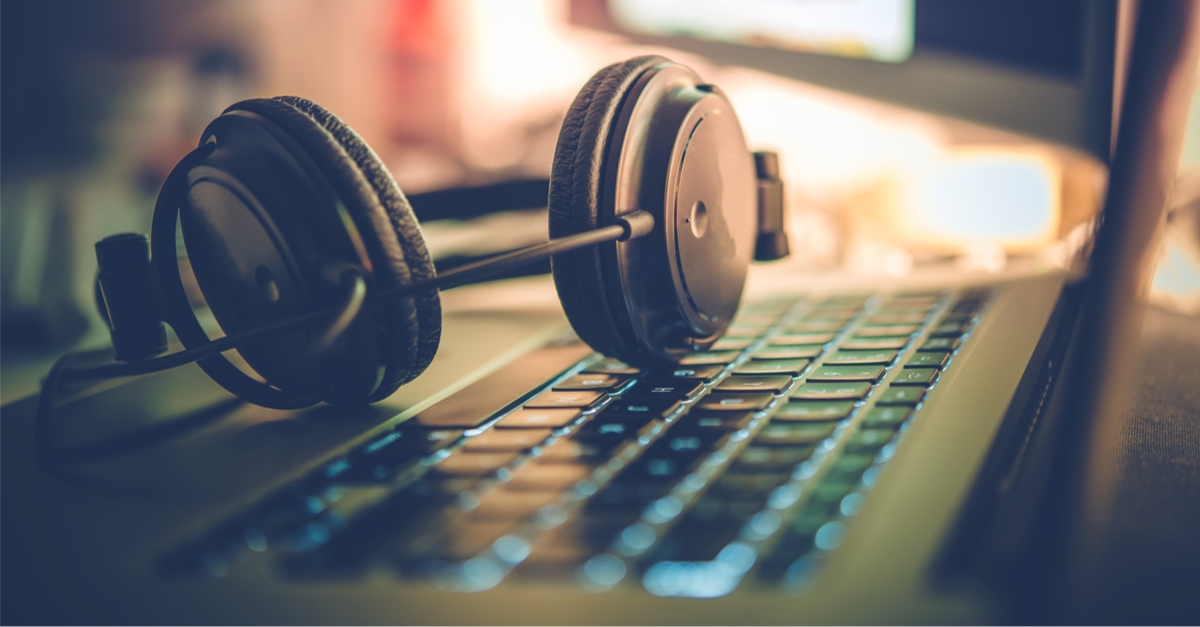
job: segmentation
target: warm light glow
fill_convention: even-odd
[[[1057,237],[1062,174],[1058,163],[1038,151],[1002,148],[972,148],[950,151],[944,157],[911,172],[898,183],[897,203],[893,210],[893,220],[905,240],[912,244],[941,248],[963,248],[982,242],[1001,247],[1009,251],[1035,249],[1053,241]]]

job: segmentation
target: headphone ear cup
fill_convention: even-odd
[[[377,156],[356,133],[330,112],[313,102],[297,97],[246,100],[231,106],[226,111],[246,111],[259,115],[283,129],[309,156],[334,187],[360,235],[373,266],[372,271],[377,287],[384,288],[434,277],[436,273],[411,206]],[[423,372],[432,360],[440,341],[441,319],[440,301],[435,291],[408,299],[398,299],[385,305],[383,314],[384,332],[380,334],[380,360],[384,363],[381,378],[365,398],[326,400],[368,402],[380,400]]]
[[[608,66],[595,74],[581,90],[569,109],[560,132],[553,162],[549,192],[550,238],[563,237],[605,226],[602,206],[607,153],[623,100],[643,72],[669,60],[658,56],[644,56]],[[551,261],[554,282],[565,313],[579,337],[600,352],[633,364],[648,365],[649,360],[641,350],[632,326],[621,319],[625,305],[619,284],[613,284],[615,268],[604,272],[616,262],[605,257],[608,246],[601,245],[557,255]]]
[[[281,96],[274,99],[289,104],[309,115],[334,136],[373,189],[378,204],[370,204],[372,231],[386,253],[386,263],[398,276],[405,267],[412,282],[435,278],[436,270],[425,244],[418,220],[412,207],[394,179],[377,155],[352,129],[324,107],[306,99],[292,96]],[[442,321],[439,294],[434,290],[429,290],[412,297],[416,305],[414,318],[390,321],[389,325],[399,324],[405,327],[405,334],[416,332],[416,349],[407,368],[397,367],[386,375],[379,388],[367,401],[372,402],[382,399],[423,372],[433,360],[439,345]],[[377,208],[382,208],[383,216],[378,215]]]

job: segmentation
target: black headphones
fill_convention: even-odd
[[[297,408],[318,403],[370,403],[384,398],[425,370],[438,348],[442,324],[437,288],[478,280],[498,265],[486,261],[453,277],[437,276],[412,207],[378,157],[355,132],[323,107],[299,97],[239,101],[206,127],[197,147],[170,172],[156,203],[151,237],[123,233],[98,243],[99,286],[112,331],[114,356],[125,364],[68,372],[83,377],[135,374],[195,360],[221,387],[250,402],[274,408]],[[662,364],[709,347],[727,328],[738,307],[750,258],[777,259],[787,254],[778,166],[772,153],[750,154],[733,108],[725,95],[686,67],[655,55],[606,66],[589,80],[568,110],[556,147],[549,189],[550,243],[505,256],[510,264],[552,255],[553,278],[567,317],[580,338],[602,353],[641,367]],[[176,255],[176,231],[181,232],[197,283],[227,338],[213,341],[202,330],[184,292]],[[170,324],[187,351],[152,359],[167,348],[163,322]],[[234,347],[265,383],[243,372],[219,353]]]

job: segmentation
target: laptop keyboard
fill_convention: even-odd
[[[566,581],[592,592],[633,585],[659,596],[717,598],[744,584],[803,592],[816,582],[822,565],[837,548],[931,391],[979,320],[988,295],[982,291],[774,299],[749,305],[711,350],[690,355],[672,368],[644,371],[595,354],[492,415],[465,416],[449,411],[426,411],[378,435],[166,555],[160,565],[170,574],[223,576],[247,559],[272,559],[286,577],[348,578],[382,570],[442,590],[469,592],[491,589],[503,581]]]

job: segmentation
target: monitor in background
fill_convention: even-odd
[[[1118,0],[1076,0],[1048,3],[1037,0],[816,0],[800,3],[760,0],[735,4],[665,0],[571,0],[571,22],[625,35],[641,42],[668,46],[712,58],[715,62],[751,67],[796,79],[910,107],[956,117],[1079,148],[1105,162],[1110,158]]]

